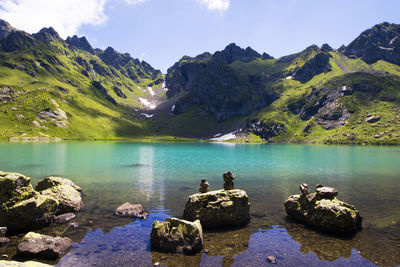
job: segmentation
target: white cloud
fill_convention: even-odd
[[[202,4],[207,6],[207,8],[211,10],[215,10],[224,11],[228,9],[230,4],[230,0],[196,0]]]
[[[146,0],[125,0],[126,3],[131,4],[138,4],[148,1]]]
[[[0,0],[0,18],[4,19],[16,28],[32,33],[39,31],[42,28],[52,26],[63,38],[77,33],[80,26],[84,24],[99,25],[105,22],[108,19],[104,13],[104,7],[106,0]]]

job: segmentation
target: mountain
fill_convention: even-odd
[[[265,52],[260,53],[249,47],[244,49],[233,43],[214,53],[205,52],[195,57],[184,56],[163,74],[147,63],[133,58],[128,53],[121,53],[110,47],[104,50],[93,48],[85,37],[73,36],[63,40],[53,28],[45,28],[34,34],[28,34],[13,28],[6,21],[0,21],[0,124],[0,136],[4,138],[41,136],[80,139],[163,137],[169,136],[220,140],[235,137],[237,142],[252,142],[376,144],[400,144],[400,127],[398,123],[400,116],[400,25],[385,23],[379,24],[364,32],[348,45],[335,50],[327,44],[320,46],[312,45],[300,52],[279,58],[274,58]]]
[[[85,37],[73,36],[63,40],[53,28],[43,28],[38,33],[30,34],[13,28],[6,22],[0,19],[0,124],[0,137],[30,136],[72,138],[121,138],[150,135],[142,110],[148,110],[148,105],[165,97],[165,92],[161,89],[164,78],[163,74],[147,63],[133,58],[128,54],[119,53],[110,47],[105,50],[94,49]]]

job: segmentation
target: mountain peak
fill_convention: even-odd
[[[366,63],[371,64],[376,62],[379,60],[384,60],[395,64],[400,65],[400,24],[391,24],[385,21],[384,23],[378,24],[371,28],[361,33],[361,35],[348,45],[344,51],[344,54],[350,57],[355,57],[362,58]]]
[[[32,35],[39,40],[44,42],[48,42],[54,40],[61,40],[60,36],[59,35],[55,30],[53,27],[47,27],[49,28],[44,27],[37,33]]]
[[[226,62],[228,64],[230,64],[237,60],[239,60],[245,62],[249,62],[257,58],[261,57],[261,55],[250,47],[243,49],[235,44],[236,43],[232,43],[227,46],[226,46],[224,50],[220,51],[218,51],[214,54],[212,58],[215,60]]]
[[[71,37],[67,37],[66,42],[71,46],[79,49],[84,50],[90,53],[94,54],[94,50],[86,38],[86,37],[83,36],[79,38],[77,35],[75,35]]]
[[[15,30],[7,21],[0,19],[0,38],[3,38],[8,36],[11,32],[15,31]]]

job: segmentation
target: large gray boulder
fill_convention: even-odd
[[[58,178],[59,183],[52,186],[44,186],[44,184],[49,185],[49,183],[40,182],[37,187],[39,191],[33,189],[30,178],[18,173],[0,172],[0,226],[6,226],[11,233],[28,231],[33,229],[37,229],[48,225],[53,222],[56,215],[68,212],[76,212],[80,210],[82,205],[81,193],[74,187],[72,182],[66,179]],[[46,177],[45,181],[54,181]]]
[[[203,234],[202,227],[199,220],[192,222],[175,218],[167,218],[165,222],[156,221],[154,222],[150,238],[151,242],[151,248],[162,252],[184,254],[194,254],[200,251],[203,247]]]
[[[287,214],[292,217],[297,221],[318,229],[322,231],[337,234],[353,233],[360,229],[362,219],[358,211],[355,207],[337,199],[336,197],[338,193],[337,189],[322,186],[318,186],[315,193],[310,193],[306,194],[306,190],[302,190],[304,194],[292,195],[286,200],[284,204]],[[301,184],[301,188],[304,188],[305,184]]]
[[[250,204],[248,197],[245,191],[238,189],[232,190],[222,190],[210,191],[206,193],[199,193],[189,196],[185,208],[183,218],[190,221],[200,220],[201,224],[204,228],[237,227],[247,225],[250,220],[249,212]]]
[[[72,247],[72,240],[68,238],[64,237],[55,237],[44,235],[39,234],[34,232],[28,232],[23,238],[19,244],[17,248],[17,252],[18,256],[26,258],[46,259],[53,260],[57,259],[65,253],[68,249]]]

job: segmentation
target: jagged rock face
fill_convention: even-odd
[[[38,45],[38,43],[35,38],[24,32],[20,31],[14,31],[7,35],[9,36],[4,38],[0,39],[1,50],[5,52],[12,52],[18,50],[28,50]]]
[[[203,228],[237,227],[247,225],[250,220],[249,212],[250,204],[248,197],[245,191],[238,189],[232,190],[222,190],[210,191],[206,193],[199,193],[189,196],[188,200],[185,206],[183,218],[192,221],[199,219]]]
[[[230,64],[237,60],[239,60],[245,62],[249,62],[257,58],[260,58],[261,56],[259,53],[249,47],[245,49],[240,48],[240,47],[233,43],[230,43],[224,50],[216,52],[212,57],[212,60],[217,61],[223,62],[227,64]]]
[[[127,99],[127,96],[117,87],[113,87],[113,90],[118,97],[122,98]]]
[[[32,35],[35,37],[35,38],[43,42],[47,43],[53,40],[61,41],[61,39],[58,33],[51,27],[47,28],[43,28],[37,33]]]
[[[79,38],[77,35],[72,36],[74,37],[67,37],[66,42],[67,43],[74,48],[75,48],[87,51],[90,53],[94,54],[95,52],[95,51],[87,40],[84,36]]]
[[[370,64],[374,63],[379,60],[384,60],[395,64],[400,65],[400,25],[396,24],[383,23],[375,26],[372,28],[365,31],[356,39],[345,48],[344,54],[351,57],[355,57],[362,58],[366,63]]]
[[[253,133],[256,135],[260,136],[261,138],[266,140],[270,138],[285,134],[287,130],[287,126],[283,124],[270,121],[260,120],[252,120],[247,123],[247,125],[248,131]]]
[[[246,60],[238,56],[238,54],[248,57],[252,54],[251,58],[260,57],[252,52],[248,49],[244,50],[233,45],[231,45],[221,52],[214,54],[211,59],[205,55],[205,60],[199,60],[195,58],[184,57],[182,60],[169,69],[166,78],[166,86],[169,90],[166,95],[170,98],[181,93],[186,93],[186,96],[177,102],[173,113],[176,115],[186,112],[193,106],[202,106],[202,113],[211,115],[219,121],[223,121],[232,117],[247,115],[255,110],[265,106],[279,97],[272,89],[266,87],[268,77],[261,75],[246,75],[233,69],[229,64],[233,59]]]
[[[151,244],[151,248],[162,252],[182,254],[194,254],[200,251],[203,247],[203,235],[202,226],[199,220],[193,222],[182,220],[175,218],[167,218],[165,222],[156,221],[154,222],[150,238]]]
[[[28,232],[22,239],[17,248],[17,252],[18,256],[26,258],[44,259],[53,260],[57,259],[64,254],[68,249],[72,247],[72,240],[66,237],[55,237],[44,235],[39,234],[34,232]]]
[[[321,73],[328,72],[331,70],[331,66],[329,62],[330,57],[331,57],[328,53],[322,52],[321,52],[317,54],[312,58],[305,63],[295,74],[293,78],[303,83],[304,83],[310,80],[316,75],[320,74]]]

